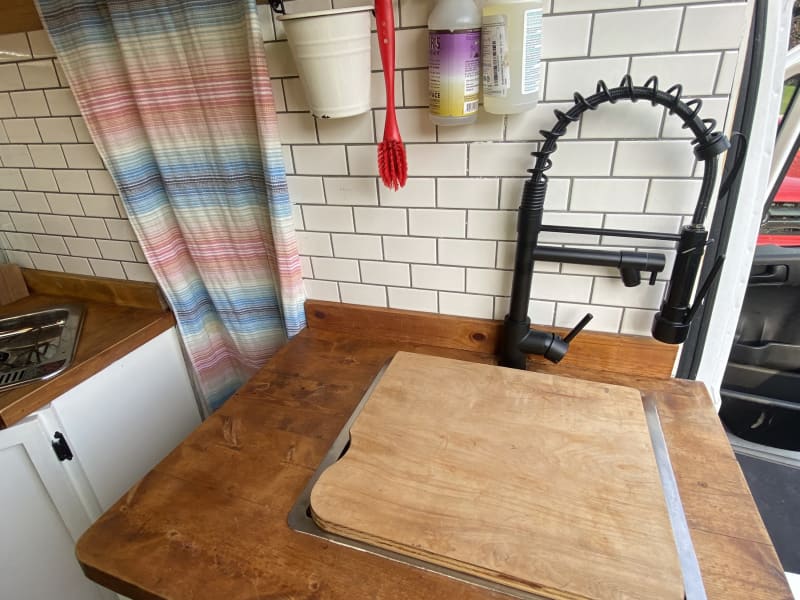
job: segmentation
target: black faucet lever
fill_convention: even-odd
[[[519,343],[519,350],[524,354],[536,354],[541,356],[554,363],[558,363],[566,354],[569,348],[570,343],[586,326],[593,318],[593,314],[587,313],[579,323],[563,338],[559,335],[554,333],[532,329],[528,331]]]

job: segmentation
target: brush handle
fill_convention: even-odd
[[[395,113],[395,96],[394,92],[395,78],[395,30],[392,0],[375,0],[375,11],[377,34],[384,74],[386,94],[386,104],[387,108],[384,135],[384,139],[401,139]]]

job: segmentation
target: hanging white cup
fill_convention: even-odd
[[[343,118],[367,112],[370,108],[371,57],[370,49],[372,5],[284,15],[277,17],[283,25],[312,114],[320,118]]]

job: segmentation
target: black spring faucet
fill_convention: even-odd
[[[685,341],[693,318],[720,272],[724,257],[720,257],[692,301],[692,292],[709,237],[704,224],[713,191],[718,167],[718,156],[731,147],[728,138],[716,129],[716,120],[699,118],[702,100],[681,101],[682,85],[676,85],[665,91],[659,90],[657,77],[650,77],[643,86],[634,86],[631,76],[626,74],[618,87],[609,89],[603,81],[598,82],[596,93],[587,98],[576,92],[573,105],[568,111],[554,110],[558,121],[550,131],[539,131],[545,140],[539,150],[532,153],[536,161],[525,184],[518,213],[517,243],[509,313],[505,318],[499,364],[525,370],[528,354],[538,354],[557,364],[564,356],[572,339],[591,321],[592,315],[588,313],[567,336],[531,329],[528,313],[535,255],[547,254],[545,259],[587,264],[607,264],[619,267],[625,284],[630,286],[639,284],[639,270],[651,271],[650,284],[655,283],[655,277],[665,264],[648,254],[590,251],[573,248],[548,248],[546,254],[538,244],[539,233],[543,231],[666,240],[677,242],[677,254],[671,276],[659,311],[654,318],[651,334],[664,343],[678,344]],[[643,100],[666,107],[669,113],[677,115],[696,137],[691,141],[696,158],[704,164],[703,179],[692,221],[677,234],[637,231],[608,230],[604,228],[556,227],[542,224],[544,202],[547,189],[547,172],[552,166],[551,155],[556,151],[558,138],[588,110],[592,111],[605,102],[615,104],[620,100],[636,101]]]

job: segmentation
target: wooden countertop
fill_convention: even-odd
[[[492,364],[498,323],[313,302],[307,304],[310,327],[287,344],[257,375],[108,511],[79,539],[76,554],[87,576],[133,599],[353,599],[357,600],[498,599],[508,597],[296,532],[287,526],[288,512],[378,370],[398,349]],[[703,384],[666,378],[675,350],[648,339],[585,333],[573,345],[574,353],[557,366],[536,363],[534,369],[637,387],[656,398],[709,599],[724,600],[792,600],[781,567]]]
[[[155,296],[143,297],[140,292],[156,288],[143,284],[30,271],[25,271],[26,279],[32,295],[0,307],[0,317],[34,311],[72,302],[82,303],[85,308],[84,322],[72,364],[66,371],[50,380],[32,382],[0,393],[0,428],[12,425],[143,344],[175,325],[174,315],[160,306]],[[139,293],[136,302],[129,293],[132,288]],[[98,293],[98,287],[105,290],[109,293]]]

